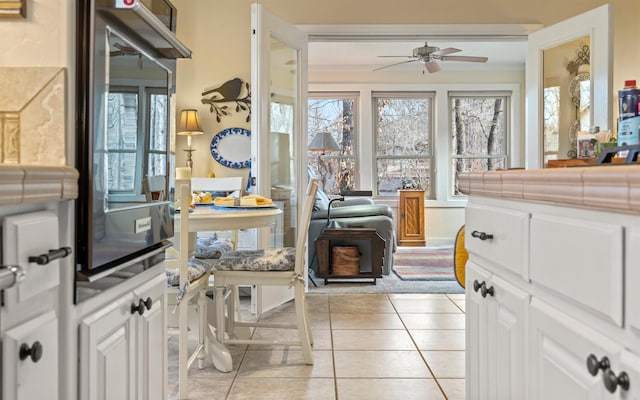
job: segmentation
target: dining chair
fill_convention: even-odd
[[[298,226],[296,247],[273,248],[261,250],[238,250],[227,253],[221,257],[213,267],[212,274],[214,278],[214,301],[216,309],[215,326],[215,338],[220,345],[235,344],[300,346],[306,364],[313,364],[312,344],[313,342],[305,303],[306,249],[308,228],[318,185],[317,180],[310,180],[306,190],[306,197]],[[293,286],[296,318],[296,324],[274,324],[240,321],[236,320],[235,295],[225,296],[225,290],[232,292],[240,285]],[[241,338],[236,335],[236,327],[258,328],[294,329],[298,330],[298,341],[260,340],[248,338]]]
[[[175,302],[178,312],[178,371],[179,399],[188,399],[188,369],[197,358],[198,368],[202,370],[206,358],[205,345],[207,325],[207,300],[206,293],[211,270],[210,262],[191,257],[189,246],[189,212],[191,200],[191,187],[189,179],[175,179],[175,193],[176,213],[179,203],[179,213],[180,219],[176,226],[176,236],[178,248],[168,248],[165,266],[169,287],[168,296],[175,295]],[[190,303],[196,306],[191,308],[197,311],[197,345],[192,353],[188,353],[188,337],[190,330],[188,326],[189,320],[188,316]],[[173,299],[168,299],[168,303],[174,303]]]

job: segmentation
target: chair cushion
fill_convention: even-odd
[[[194,258],[190,258],[188,262],[188,276],[189,282],[192,282],[211,270],[211,265],[206,261]],[[180,272],[180,268],[165,268],[165,273],[167,276],[168,286],[179,286]]]
[[[295,248],[289,247],[283,248],[275,248],[263,250],[248,250],[232,251],[225,254],[215,263],[214,270],[239,271],[293,271],[295,266]]]
[[[227,240],[218,239],[215,237],[212,238],[197,238],[196,242],[195,251],[195,257],[205,259],[218,259],[224,254],[228,252],[233,250],[233,243]]]

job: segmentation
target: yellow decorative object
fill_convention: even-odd
[[[456,279],[461,286],[465,288],[465,271],[466,265],[468,258],[468,253],[465,247],[464,241],[465,229],[464,224],[459,230],[456,236],[454,248],[454,263],[455,275]]]
[[[213,201],[215,205],[224,206],[245,206],[264,207],[273,205],[272,200],[259,195],[248,195],[240,198],[240,199],[233,197],[216,197]]]
[[[214,172],[210,172],[208,175],[209,178],[213,178],[215,177],[215,173]]]

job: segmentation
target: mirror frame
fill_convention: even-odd
[[[612,123],[613,107],[611,103],[612,93],[612,12],[610,3],[599,7],[530,34],[526,62],[526,134],[525,165],[527,169],[543,168],[543,125],[542,121],[543,107],[543,54],[545,50],[585,36],[590,36],[591,109],[590,126],[599,126],[601,130],[613,129]]]

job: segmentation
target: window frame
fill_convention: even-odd
[[[457,182],[453,165],[454,160],[467,159],[504,159],[505,168],[510,168],[510,144],[512,133],[511,109],[512,107],[512,95],[511,91],[469,90],[463,91],[448,91],[447,96],[447,104],[448,108],[447,113],[449,117],[449,154],[448,159],[449,167],[448,194],[450,198],[458,198],[462,197],[466,198],[465,194],[455,194],[455,188]],[[504,153],[500,155],[472,155],[458,156],[453,153],[453,140],[454,128],[451,124],[452,106],[452,100],[455,98],[497,98],[500,97],[504,99],[503,112],[505,120],[504,149]]]
[[[428,160],[429,164],[429,183],[433,188],[435,183],[434,162],[434,151],[436,99],[436,93],[432,91],[371,91],[372,118],[372,137],[374,153],[373,154],[373,178],[374,196],[382,198],[397,197],[399,193],[391,194],[381,194],[379,190],[378,175],[377,167],[379,159],[408,160]],[[427,136],[429,151],[427,155],[419,155],[415,154],[407,156],[389,155],[382,156],[377,153],[378,143],[378,137],[377,133],[378,127],[377,99],[381,98],[410,99],[429,99],[430,107],[429,113],[430,117],[429,122],[430,127]],[[425,199],[435,199],[435,190],[425,190]]]
[[[359,159],[361,134],[360,125],[361,115],[360,111],[361,99],[361,94],[356,91],[315,91],[309,90],[307,97],[307,110],[309,102],[314,99],[353,99],[353,121],[352,140],[353,154],[349,156],[339,155],[332,155],[328,154],[324,156],[327,159],[339,161],[342,160],[350,160],[353,162],[356,174],[353,190],[357,190],[361,188],[362,184],[362,176],[361,172],[362,166]],[[312,157],[316,157],[316,154],[307,150],[309,165]],[[309,126],[311,124],[307,124],[309,129],[306,148],[312,139]],[[310,118],[308,113],[307,118]],[[335,141],[339,144],[338,140]]]
[[[511,91],[511,106],[510,110],[511,128],[509,143],[510,168],[524,167],[525,159],[525,122],[524,117],[525,103],[523,95],[524,81],[513,75],[508,75],[504,82],[468,83],[339,83],[324,83],[318,82],[309,84],[309,92],[360,92],[359,144],[358,153],[360,164],[360,188],[364,190],[372,190],[375,178],[372,172],[375,166],[373,156],[373,136],[368,132],[372,132],[372,115],[371,92],[376,91],[432,91],[436,93],[435,102],[435,120],[433,153],[436,171],[434,178],[435,199],[425,199],[425,207],[457,208],[466,206],[467,200],[466,196],[449,196],[449,183],[451,179],[449,163],[450,145],[449,140],[448,91]],[[374,196],[373,199],[378,203],[396,207],[398,200],[397,196]]]

